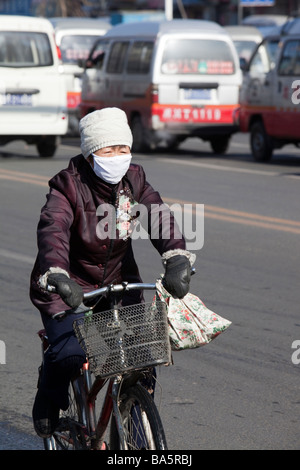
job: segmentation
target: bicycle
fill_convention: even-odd
[[[171,350],[168,334],[166,306],[157,299],[151,302],[121,307],[117,304],[120,294],[130,290],[155,290],[155,284],[133,283],[122,283],[97,289],[84,294],[83,302],[78,308],[55,314],[54,319],[61,319],[70,312],[80,314],[73,324],[74,331],[86,355],[87,359],[78,376],[71,381],[69,392],[69,409],[61,414],[58,426],[52,436],[44,439],[44,450],[81,450],[100,449],[119,450],[167,450],[167,444],[162,422],[151,391],[147,389],[145,384],[154,380],[154,371],[157,366],[171,364]],[[95,306],[104,295],[111,300],[111,309],[104,312],[94,313]],[[106,385],[107,387],[99,417],[96,416],[96,398]],[[38,333],[42,341],[42,354],[49,347],[44,329]],[[91,301],[95,301],[92,306],[87,306]],[[50,285],[48,290],[55,290]]]

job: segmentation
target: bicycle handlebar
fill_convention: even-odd
[[[127,291],[132,290],[156,290],[156,283],[133,283],[123,282],[119,284],[111,284],[107,286],[99,288],[89,292],[83,293],[83,301],[78,307],[74,309],[70,309],[66,311],[57,313],[53,315],[53,318],[61,318],[69,312],[76,313],[83,313],[91,308],[84,305],[84,301],[92,300],[97,297],[104,296],[109,293],[118,293]],[[50,292],[55,293],[56,291],[55,287],[47,284],[47,290]],[[195,268],[191,268],[191,275],[195,274]]]
[[[108,293],[116,293],[123,292],[131,290],[137,290],[141,289],[146,290],[153,290],[156,288],[156,284],[140,283],[132,283],[124,282],[120,284],[112,284],[105,287],[99,288],[89,292],[83,294],[83,300],[81,304],[76,308],[66,310],[62,312],[55,313],[51,318],[60,320],[68,314],[71,313],[78,314],[86,312],[91,309],[83,303],[86,301],[91,300],[97,297],[104,296]],[[48,285],[46,289],[50,292],[55,293],[56,291],[55,287]]]
[[[132,290],[154,290],[157,284],[141,283],[133,283],[123,282],[120,284],[113,284],[100,288],[94,290],[83,294],[83,300],[91,300],[96,297],[103,296],[108,293],[115,293],[127,291]],[[53,293],[57,292],[54,286],[47,284],[47,291]]]
[[[156,284],[143,283],[132,283],[124,282],[120,284],[114,284],[103,287],[83,294],[83,300],[90,300],[94,298],[99,296],[103,296],[106,294],[111,292],[114,293],[122,292],[132,290],[154,290],[156,286]]]

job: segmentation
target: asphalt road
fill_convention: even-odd
[[[300,150],[290,146],[276,152],[269,164],[255,164],[250,156],[247,136],[235,135],[227,155],[217,158],[211,154],[209,146],[199,140],[190,140],[172,154],[165,151],[147,155],[135,155],[134,160],[144,166],[150,183],[159,191],[167,203],[204,204],[204,243],[201,249],[197,248],[196,275],[192,278],[191,291],[200,297],[207,306],[232,322],[231,327],[210,344],[200,349],[174,353],[174,366],[160,370],[158,377],[162,387],[162,396],[158,390],[157,399],[161,401],[161,411],[170,450],[194,450],[299,449],[299,412],[300,404],[299,381],[299,359],[300,329],[299,306],[300,216],[299,205],[300,183]],[[33,308],[28,297],[29,278],[36,252],[36,227],[47,189],[47,180],[68,163],[69,158],[80,152],[78,139],[65,139],[54,159],[39,159],[34,148],[19,142],[0,148],[0,194],[2,203],[0,210],[0,341],[4,342],[6,352],[5,363],[0,365],[0,449],[41,449],[42,445],[35,435],[31,424],[31,412],[40,361],[40,344],[36,333],[41,326],[38,312]],[[151,283],[162,270],[160,259],[148,240],[137,240],[134,245],[144,281]]]

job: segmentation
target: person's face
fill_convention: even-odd
[[[93,153],[96,155],[102,157],[113,157],[119,155],[123,155],[130,154],[130,148],[129,146],[121,145],[114,145],[116,146],[105,147],[98,150]],[[90,166],[94,167],[94,164],[93,157],[90,155],[87,160],[92,165]]]

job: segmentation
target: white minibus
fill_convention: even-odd
[[[2,15],[0,19],[0,118],[1,122],[0,131],[0,145],[4,145],[12,141],[21,139],[30,144],[36,145],[40,157],[50,157],[54,155],[61,136],[66,134],[68,126],[68,118],[66,102],[66,91],[64,79],[59,70],[59,60],[57,54],[53,27],[47,19],[31,17]]]
[[[59,56],[62,65],[60,69],[65,79],[69,120],[69,126],[68,133],[74,135],[78,135],[78,114],[77,109],[81,99],[81,87],[82,75],[84,70],[81,64],[87,59],[88,55],[96,40],[105,34],[111,27],[108,21],[92,18],[63,17],[61,18],[49,18],[55,30],[55,38]]]
[[[231,135],[238,129],[235,117],[238,106],[238,96],[242,78],[238,55],[232,40],[224,28],[216,23],[202,20],[174,20],[159,22],[155,21],[123,24],[114,27],[97,41],[88,58],[82,84],[81,117],[94,110],[109,106],[118,106],[126,112],[134,137],[133,150],[138,151],[148,148],[155,148],[160,145],[165,145],[169,148],[175,147],[189,137],[196,137],[209,141],[214,152],[223,154],[227,149]]]

